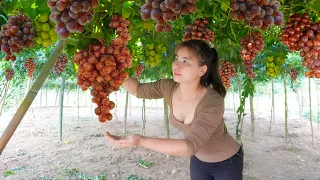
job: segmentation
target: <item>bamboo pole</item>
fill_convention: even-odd
[[[128,110],[128,104],[129,94],[127,90],[126,92],[126,99],[125,108],[124,117],[124,121],[123,132],[126,133],[127,118]]]
[[[64,98],[65,82],[65,77],[63,74],[62,79],[61,85],[60,98],[60,112],[59,114],[60,122],[59,126],[60,124],[59,133],[59,140],[62,141],[62,132],[63,124],[62,126],[63,120],[63,110]]]
[[[164,99],[163,98],[164,112],[164,122],[166,130],[166,138],[170,139],[170,131],[169,127],[170,128],[169,124],[168,109],[168,105]]]
[[[287,145],[289,133],[288,132],[288,110],[287,95],[287,85],[286,78],[286,74],[284,74],[284,89],[285,99],[284,103],[285,107],[285,140]]]
[[[0,139],[0,155],[1,155],[5,147],[14,133],[16,129],[20,123],[25,114],[35,98],[39,90],[43,84],[49,74],[50,70],[51,70],[62,51],[65,45],[65,41],[61,40],[56,47],[49,57],[47,62],[42,69],[27,95],[24,99],[17,111],[5,130]]]
[[[309,118],[311,127],[311,131],[312,141],[314,143],[313,127],[312,116],[312,108],[311,93],[311,78],[309,78],[309,107],[310,109],[309,114]]]

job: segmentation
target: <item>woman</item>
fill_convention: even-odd
[[[160,98],[164,98],[168,104],[170,109],[170,121],[171,125],[181,130],[186,137],[183,139],[167,139],[146,137],[139,135],[135,135],[124,137],[114,136],[107,132],[106,135],[107,139],[111,144],[123,147],[139,146],[159,152],[177,156],[191,157],[190,164],[190,180],[242,180],[243,162],[243,153],[239,143],[232,138],[228,132],[223,119],[224,109],[224,99],[226,92],[219,74],[219,65],[218,54],[214,48],[211,49],[207,43],[199,40],[191,40],[181,43],[176,49],[176,58],[172,65],[173,76],[173,80],[162,80],[152,83],[140,83],[136,80],[132,78],[128,78],[123,84],[126,90],[131,94],[139,98],[155,99]]]

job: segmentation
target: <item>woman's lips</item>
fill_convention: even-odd
[[[174,75],[179,76],[180,76],[182,75],[178,73],[174,73]]]

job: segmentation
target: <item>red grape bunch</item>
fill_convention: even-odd
[[[74,32],[82,33],[84,30],[84,25],[91,21],[94,14],[94,13],[93,9],[97,7],[99,4],[99,0],[48,0],[47,5],[48,3],[48,6],[51,10],[50,20],[55,22],[56,24],[55,30],[59,34],[62,39],[68,38],[71,32],[72,33],[76,33]]]
[[[290,17],[288,22],[285,25],[280,36],[279,37],[280,40],[283,44],[288,46],[291,52],[298,51],[303,47],[307,39],[308,38],[304,37],[300,39],[303,35],[305,30],[309,28],[310,28],[312,21],[308,16],[306,13],[301,16],[297,13]]]
[[[15,73],[13,69],[11,68],[7,68],[5,71],[5,79],[8,81],[12,80],[12,78],[13,78]]]
[[[78,84],[84,91],[91,87],[92,87],[91,94],[93,97],[91,101],[99,106],[95,110],[95,114],[99,116],[99,121],[102,122],[110,121],[112,118],[110,111],[115,107],[115,103],[109,100],[109,96],[113,91],[117,91],[123,83],[128,77],[128,73],[124,70],[132,66],[132,57],[129,50],[126,46],[131,38],[127,28],[131,21],[124,19],[121,16],[113,15],[112,22],[108,25],[112,28],[116,28],[117,36],[111,41],[110,46],[106,46],[105,41],[101,39],[100,43],[90,44],[87,49],[76,53],[73,59],[75,63],[79,66],[77,78],[78,80]]]
[[[290,77],[292,82],[296,81],[296,80],[298,76],[298,71],[296,69],[292,68],[290,70]]]
[[[319,23],[311,25],[300,38],[301,43],[299,43],[299,48],[300,46],[302,50],[299,55],[303,58],[302,65],[306,67],[309,70],[316,76],[314,77],[320,78],[320,21]]]
[[[246,72],[249,76],[249,77],[254,78],[255,76],[255,75],[252,70],[253,70],[253,65],[254,67],[253,61],[257,55],[257,54],[263,50],[264,46],[264,42],[263,38],[259,32],[253,32],[255,33],[250,33],[249,36],[243,37],[242,36],[241,43],[241,56],[244,61],[243,62]]]
[[[137,79],[139,79],[144,69],[144,65],[141,63],[140,62],[136,68],[135,75]]]
[[[194,23],[187,25],[186,31],[184,37],[183,36],[183,41],[187,41],[192,39],[196,39],[201,40],[212,42],[214,41],[214,32],[207,28],[206,25],[210,24],[208,23],[210,22],[206,19],[202,18],[203,19],[196,19]]]
[[[65,70],[67,66],[69,59],[66,54],[61,54],[56,62],[54,66],[54,70],[55,74],[59,74]]]
[[[280,2],[276,0],[231,0],[231,2],[230,6],[232,10],[231,13],[231,17],[233,20],[246,21],[247,24],[252,27],[258,27],[262,29],[263,30],[268,30],[269,26],[275,25],[280,26],[283,22],[284,17],[282,13],[283,12],[279,12]]]
[[[159,32],[163,31],[167,32],[171,31],[171,25],[167,22],[174,21],[180,18],[180,15],[187,15],[196,11],[197,9],[196,4],[195,6],[196,0],[145,0],[146,4],[144,4],[141,8],[141,17],[143,20],[147,20],[151,19],[157,22],[156,26],[155,27],[156,31]]]
[[[7,23],[1,26],[0,37],[0,41],[1,51],[5,52],[6,53],[5,60],[9,61],[10,60],[15,61],[16,60],[16,56],[12,54],[21,52],[24,49],[34,46],[35,31],[32,24],[32,19],[29,17],[23,14],[19,14],[15,16],[9,16],[8,21]]]
[[[31,77],[32,77],[33,74],[35,70],[36,64],[34,61],[34,58],[28,58],[25,62],[24,67],[27,71],[28,72],[28,76]]]
[[[226,89],[227,90],[229,89],[231,82],[231,78],[235,76],[236,74],[235,68],[234,65],[227,61],[221,61],[220,74],[221,78]]]

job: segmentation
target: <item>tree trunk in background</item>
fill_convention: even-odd
[[[299,93],[299,88],[296,87],[295,90],[296,88],[296,92],[298,104],[300,118],[301,122],[303,118],[302,117],[302,110],[301,106],[302,106],[300,102],[299,94],[298,91]]]
[[[254,118],[255,120],[254,115],[254,107],[253,100],[253,96],[250,95],[250,108],[251,122],[251,134],[253,139],[255,139],[255,125]]]
[[[127,118],[128,108],[128,104],[129,94],[127,90],[126,92],[126,99],[125,108],[124,117],[124,121],[123,132],[126,133]]]
[[[54,106],[57,106],[58,94],[59,96],[60,89],[59,89],[55,92],[57,92],[56,95],[55,103]]]
[[[313,127],[312,116],[312,103],[311,99],[312,101],[311,96],[311,78],[309,78],[309,107],[310,109],[309,114],[309,118],[311,127],[311,131],[312,141],[314,143]]]
[[[272,101],[271,104],[270,117],[269,132],[271,132],[272,126],[272,122],[274,122],[274,112],[275,114],[274,109],[274,88],[273,79],[271,79],[271,87],[272,85],[271,90],[271,97]]]
[[[30,89],[32,77],[28,77],[27,86],[25,90],[25,94],[24,96],[25,98],[27,94]]]
[[[46,108],[47,106],[47,96],[48,98],[47,93],[47,86],[45,91],[46,95]]]
[[[62,130],[63,124],[62,126],[63,118],[63,110],[64,98],[65,82],[65,77],[63,74],[62,79],[61,85],[60,98],[60,111],[59,115],[60,121],[59,136],[59,140],[62,141]]]
[[[287,86],[286,79],[286,75],[284,75],[284,89],[285,99],[284,103],[285,107],[285,139],[287,145],[289,135],[288,130],[288,111],[287,96]]]
[[[164,99],[163,98],[164,112],[164,123],[166,131],[166,138],[170,139],[170,133],[169,120],[168,105]]]
[[[272,109],[273,115],[272,120],[274,124],[275,122],[275,108],[274,93],[274,82],[272,78],[272,105],[273,111]]]
[[[80,117],[79,113],[80,109],[79,111],[80,101],[80,96],[79,98],[80,94],[80,91],[79,93],[80,89],[78,85],[77,87],[77,104],[78,118],[78,124],[79,126],[79,121]]]
[[[143,137],[145,135],[145,131],[146,117],[146,111],[145,107],[146,109],[145,103],[145,99],[143,99],[142,114],[143,118],[143,122],[142,135]]]
[[[233,101],[233,108],[234,112],[236,112],[235,105],[235,100],[234,93],[235,95],[234,86],[232,83],[232,87]]]
[[[40,91],[40,109],[42,106],[42,92],[43,88],[41,88]]]
[[[4,95],[3,96],[0,101],[0,118],[2,114],[2,113],[6,98],[7,94],[10,84],[11,81],[7,81],[5,85]]]
[[[133,97],[129,96],[129,109],[130,107],[129,112],[131,116],[132,101],[132,98]]]
[[[1,155],[5,147],[14,133],[24,116],[30,106],[35,98],[39,90],[43,84],[49,74],[50,71],[54,65],[56,61],[60,55],[65,45],[65,41],[61,40],[59,42],[53,51],[45,64],[42,69],[36,80],[32,86],[26,97],[24,99],[20,106],[5,130],[2,135],[0,139],[0,155]]]

